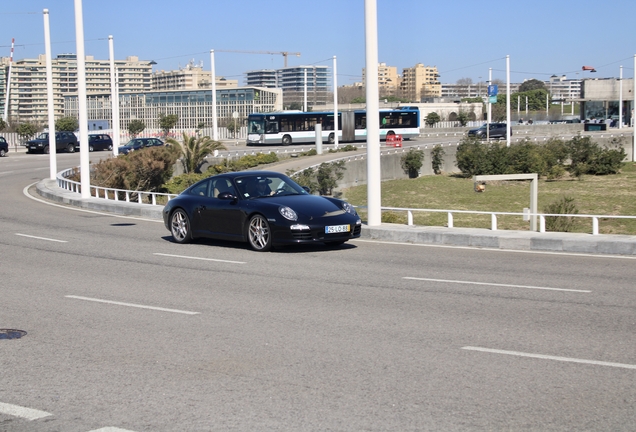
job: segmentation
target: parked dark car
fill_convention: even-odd
[[[118,148],[118,152],[121,154],[127,154],[132,151],[138,150],[144,148],[158,146],[162,146],[165,144],[160,139],[154,138],[134,138],[125,145]]]
[[[490,126],[489,137],[492,138],[501,138],[505,139],[507,135],[506,134],[506,123],[490,123],[489,126]],[[487,124],[485,124],[480,127],[475,129],[468,130],[468,136],[472,136],[476,137],[480,139],[486,139],[487,135]],[[512,127],[511,129],[511,136],[512,134]]]
[[[69,153],[73,153],[79,144],[76,135],[72,132],[56,132],[55,136],[56,148],[56,152],[65,151]],[[42,132],[36,139],[30,140],[26,143],[27,153],[41,152],[47,154],[50,152],[49,145],[49,132]]]
[[[5,138],[4,137],[0,137],[0,157],[5,157],[8,152],[8,144]]]
[[[107,150],[111,151],[113,148],[113,142],[110,136],[106,134],[90,134],[88,137],[88,141],[89,151],[92,152],[98,150]],[[80,150],[79,142],[76,147],[76,151]]]
[[[334,198],[313,195],[284,174],[266,171],[244,171],[222,174],[205,179],[189,187],[177,197],[170,200],[164,208],[163,217],[166,228],[170,231],[175,242],[184,244],[201,237],[246,242],[256,251],[267,251],[278,245],[321,243],[329,245],[339,245],[351,239],[361,237],[361,220],[353,207],[345,201]]]

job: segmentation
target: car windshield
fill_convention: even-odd
[[[47,140],[49,136],[49,134],[47,133],[41,133],[37,138],[37,139],[42,140]]]
[[[241,195],[245,199],[249,199],[262,198],[276,196],[299,195],[305,195],[309,193],[288,177],[281,175],[272,174],[270,175],[258,175],[239,177],[235,181]]]

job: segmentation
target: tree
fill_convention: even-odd
[[[7,128],[8,125],[7,124],[1,117],[0,120],[0,131],[2,131]]]
[[[458,79],[456,83],[459,85],[462,85],[467,86],[472,84],[473,82],[474,81],[470,78],[466,77],[464,78],[462,78]]]
[[[74,117],[66,116],[59,119],[55,121],[55,131],[64,131],[73,132],[79,129],[79,124],[78,119]]]
[[[466,126],[466,125],[469,120],[469,114],[465,111],[460,111],[457,116],[457,121],[459,121],[461,126],[463,127]]]
[[[430,112],[426,117],[426,124],[430,126],[434,126],[437,123],[441,121],[441,119],[439,115],[435,112]]]
[[[159,125],[163,132],[165,138],[168,136],[171,129],[175,127],[178,121],[178,116],[175,114],[166,114],[161,113],[159,119]]]
[[[526,81],[519,86],[519,92],[524,92],[532,90],[547,90],[544,82],[540,81],[536,79],[531,79]]]
[[[145,129],[145,124],[142,120],[134,119],[136,120],[131,120],[128,125],[128,132],[134,137],[135,137]]]
[[[418,150],[411,148],[408,152],[402,155],[400,163],[402,168],[409,176],[409,178],[418,178],[419,171],[423,164],[424,158],[424,153],[422,150]]]
[[[16,131],[20,138],[24,141],[35,135],[38,129],[37,126],[31,123],[20,123],[17,128]]]
[[[220,142],[212,140],[209,136],[197,137],[191,137],[184,133],[183,132],[182,143],[172,138],[168,138],[166,142],[175,146],[178,148],[182,157],[182,162],[185,173],[200,173],[200,168],[206,156],[214,152],[215,150],[226,149],[226,147]]]

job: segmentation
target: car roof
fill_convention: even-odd
[[[281,173],[273,171],[257,171],[247,170],[249,171],[228,172],[230,173],[219,174],[227,177],[234,178],[248,176],[278,176],[285,175]]]

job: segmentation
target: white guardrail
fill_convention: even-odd
[[[140,204],[153,205],[157,205],[157,197],[164,196],[169,200],[177,196],[177,194],[172,194],[152,192],[127,190],[94,186],[90,185],[90,193],[91,197],[109,200],[127,202],[134,202]],[[77,171],[75,167],[59,172],[56,177],[58,187],[72,192],[81,193],[81,183],[76,181],[70,180],[66,177]],[[124,197],[120,200],[120,195]],[[130,198],[136,197],[135,200]],[[146,202],[143,198],[147,198]]]
[[[429,209],[402,208],[394,207],[381,207],[381,210],[394,211],[402,211],[407,212],[407,225],[413,225],[413,212],[434,213],[447,213],[447,228],[454,228],[454,214],[469,214],[490,215],[491,221],[491,230],[495,231],[498,230],[497,223],[497,217],[501,215],[521,216],[526,220],[532,216],[537,216],[539,219],[539,233],[546,233],[545,225],[547,217],[561,217],[584,218],[592,218],[592,235],[599,235],[599,219],[636,219],[636,216],[602,215],[561,214],[551,214],[523,212],[522,213],[514,212],[499,212],[481,211],[459,210]]]
[[[407,213],[407,225],[413,226],[413,212],[430,213],[447,213],[447,228],[454,228],[454,214],[469,214],[490,215],[492,232],[498,230],[498,216],[508,215],[513,216],[520,216],[526,221],[532,216],[537,216],[539,220],[539,233],[545,233],[546,217],[553,217],[590,218],[592,222],[592,235],[599,235],[599,219],[636,219],[636,216],[604,215],[560,214],[553,214],[522,212],[505,212],[483,211],[436,209],[402,208],[397,207],[381,207],[381,211],[402,211]],[[94,186],[91,185],[91,197],[114,201],[135,202],[139,204],[157,205],[157,197],[164,196],[169,200],[177,196],[177,194],[126,190]],[[57,176],[57,185],[61,188],[77,193],[81,192],[81,183],[70,180],[66,177],[76,171],[76,167],[59,172]],[[357,155],[340,158],[336,160],[350,160],[363,159],[367,155]],[[119,199],[119,195],[123,195],[125,199]],[[354,206],[358,208],[366,208],[366,206]],[[387,154],[392,153],[389,151],[380,153]],[[144,198],[148,198],[148,202],[144,202]],[[136,195],[136,200],[130,199]]]

